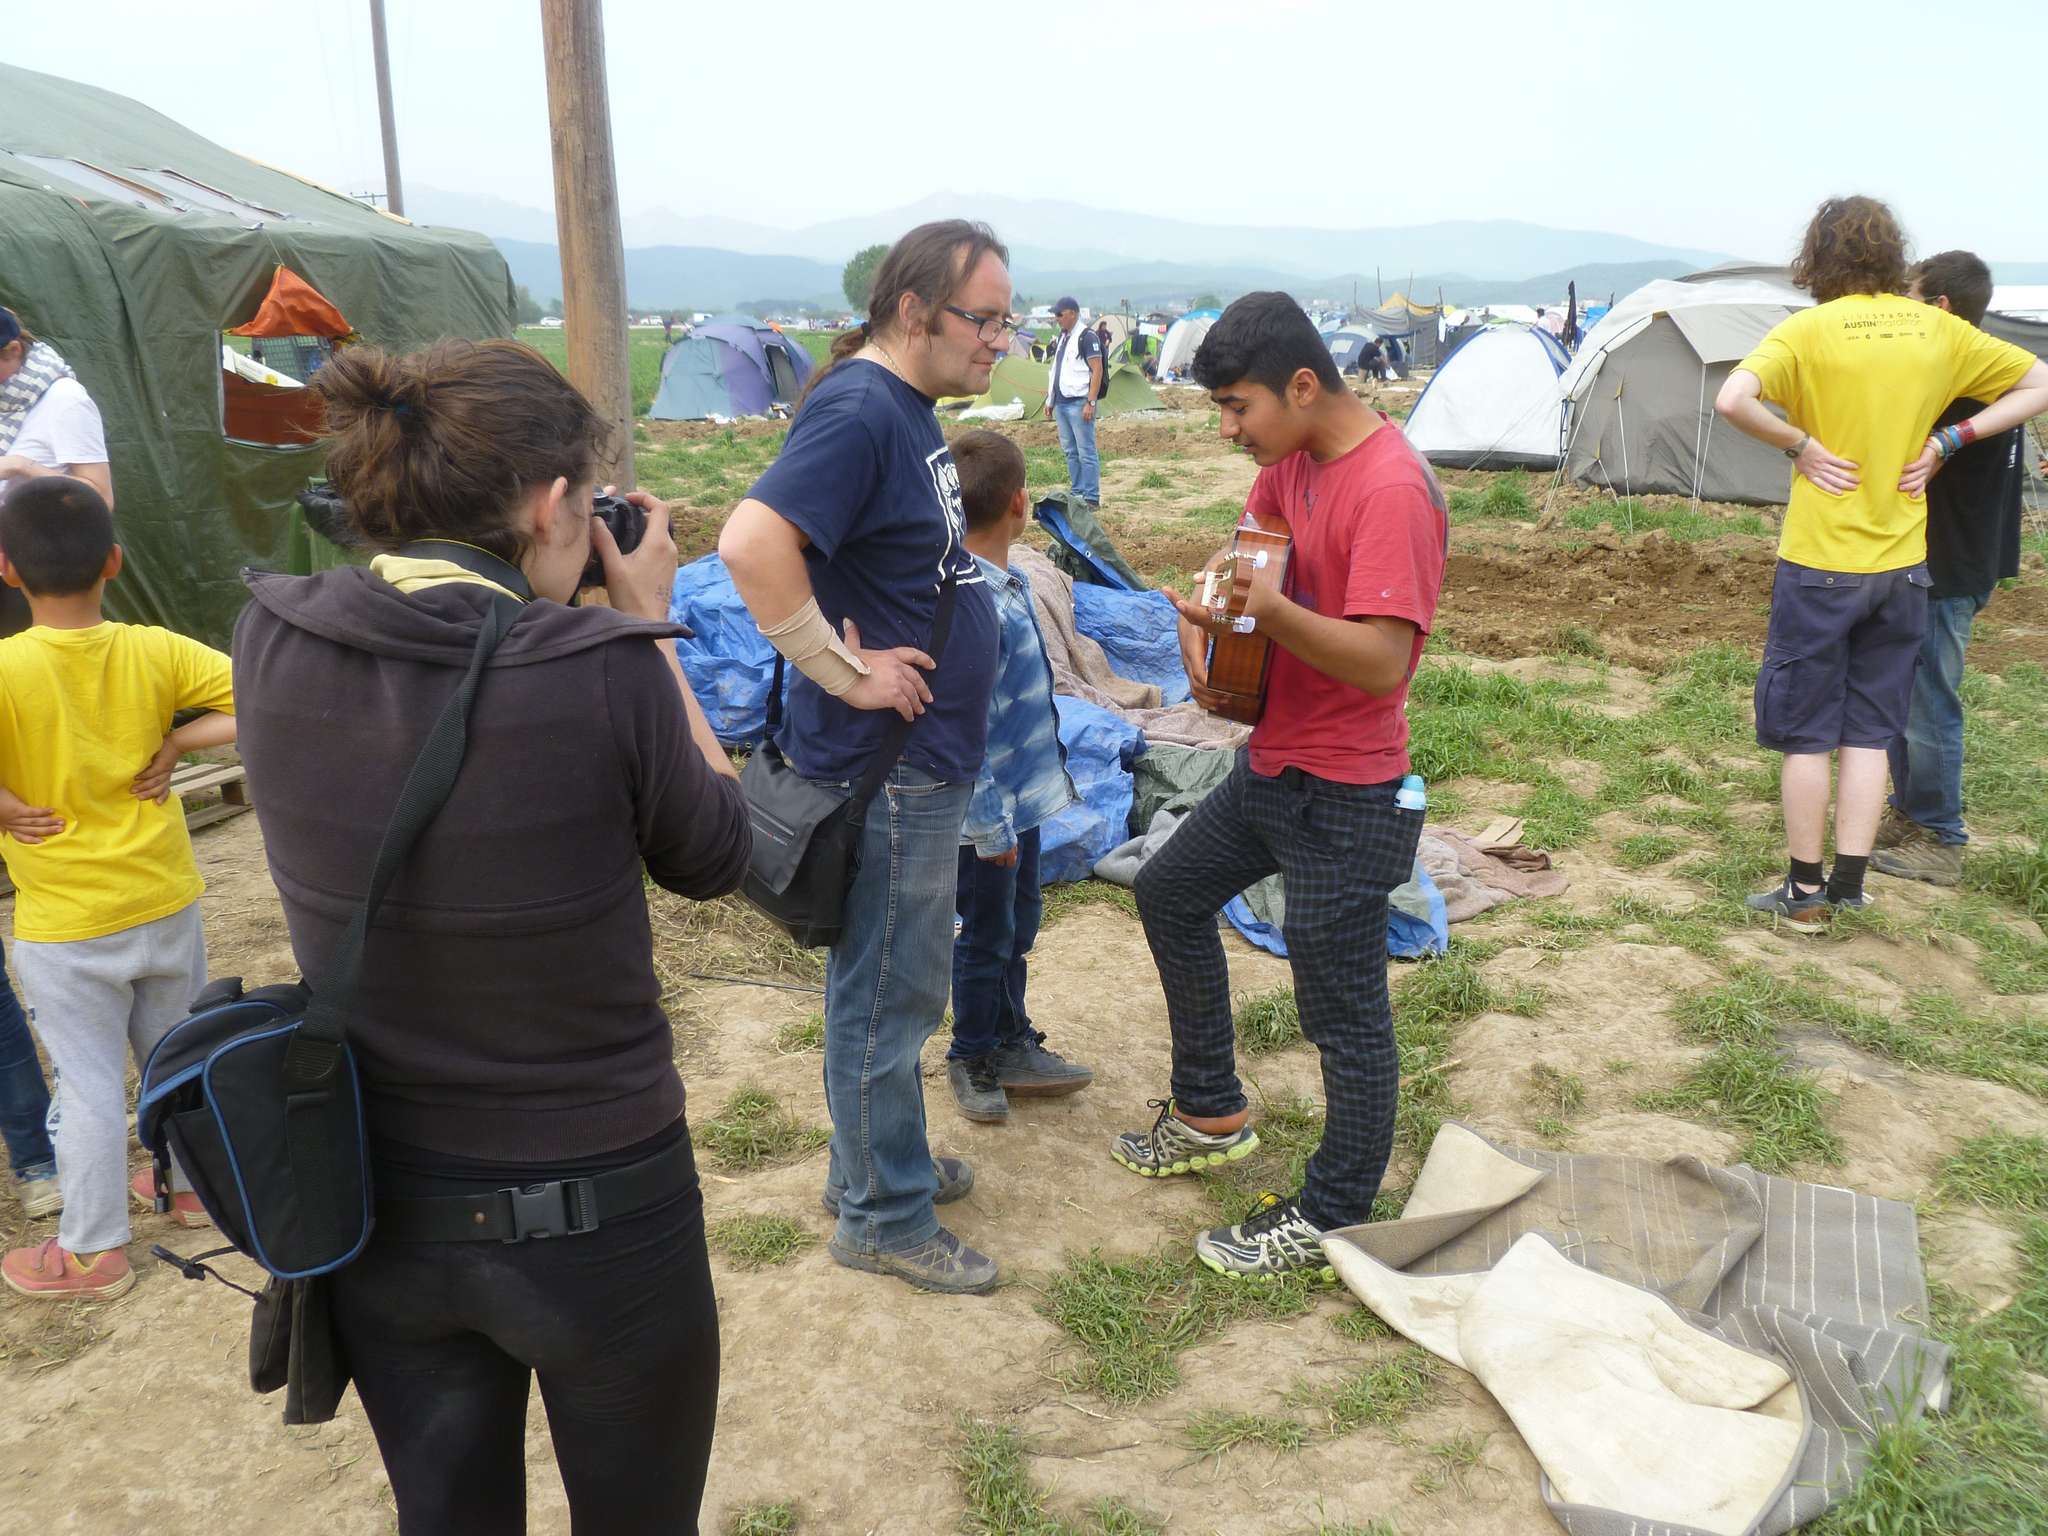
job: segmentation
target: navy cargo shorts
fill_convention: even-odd
[[[1757,741],[1766,749],[1789,754],[1829,753],[1839,747],[1882,748],[1904,733],[1919,651],[1926,626],[1930,578],[1925,563],[1878,573],[1834,572],[1777,561],[1764,660],[1756,682],[1754,700]]]

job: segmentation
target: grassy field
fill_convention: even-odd
[[[633,328],[629,330],[629,361],[631,369],[634,413],[636,417],[645,417],[659,388],[661,364],[667,347],[659,329]],[[517,331],[518,338],[532,346],[560,368],[566,369],[566,332],[560,327],[526,326]],[[829,349],[836,332],[791,332],[815,359],[821,359]]]

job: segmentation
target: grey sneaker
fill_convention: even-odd
[[[994,1054],[962,1060],[947,1059],[948,1082],[960,1113],[972,1122],[999,1124],[1006,1122],[1009,1114],[1008,1100],[997,1070]]]
[[[1093,1079],[1092,1069],[1080,1064],[1069,1062],[1058,1053],[1044,1048],[1044,1034],[1033,1032],[1021,1040],[1000,1046],[995,1053],[995,1068],[1000,1085],[1007,1093],[1030,1097],[1067,1095],[1089,1086]]]
[[[1189,1173],[1241,1159],[1259,1147],[1259,1138],[1249,1123],[1232,1133],[1216,1136],[1193,1129],[1174,1115],[1172,1099],[1153,1100],[1147,1105],[1160,1111],[1149,1131],[1120,1134],[1111,1145],[1112,1156],[1123,1166],[1146,1177],[1164,1177]]]
[[[1874,841],[1874,849],[1883,850],[1896,847],[1923,833],[1923,829],[1889,802],[1885,807]]]
[[[893,1253],[863,1253],[842,1247],[836,1235],[829,1245],[831,1256],[842,1265],[858,1270],[895,1276],[920,1289],[947,1294],[983,1294],[994,1289],[1001,1279],[998,1262],[962,1243],[958,1237],[942,1227],[929,1240],[915,1248]]]
[[[974,1176],[971,1166],[963,1159],[948,1156],[934,1155],[931,1161],[940,1186],[933,1198],[935,1204],[951,1203],[964,1197],[974,1187]],[[827,1212],[837,1218],[845,1188],[831,1184],[829,1180],[821,1196],[821,1203]]]
[[[1912,835],[1888,847],[1881,840],[1870,861],[1870,867],[1889,876],[1920,881],[1938,886],[1953,887],[1960,883],[1963,860],[1963,846],[1958,844],[1944,844],[1924,829],[1914,826]]]
[[[1302,1214],[1297,1200],[1284,1200],[1267,1192],[1254,1212],[1238,1225],[1204,1232],[1194,1244],[1199,1261],[1220,1274],[1261,1281],[1273,1281],[1288,1273],[1306,1273],[1316,1280],[1333,1284],[1337,1278],[1333,1267],[1328,1263],[1321,1242],[1322,1230]]]
[[[31,1219],[39,1219],[61,1213],[64,1199],[53,1162],[31,1168],[15,1175],[17,1196],[25,1216]]]
[[[1817,933],[1825,928],[1831,913],[1823,888],[1811,893],[1799,893],[1788,876],[1777,888],[1747,897],[1744,904],[1750,911],[1775,915],[1782,925],[1802,933]]]

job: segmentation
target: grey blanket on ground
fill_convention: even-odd
[[[1211,715],[1191,701],[1163,708],[1160,688],[1116,675],[1101,645],[1078,630],[1074,614],[1073,579],[1035,549],[1018,543],[1010,548],[1010,564],[1029,580],[1039,625],[1053,672],[1056,692],[1086,700],[1117,713],[1143,731],[1148,743],[1198,747],[1235,747],[1249,737],[1250,727]]]
[[[1397,1331],[1474,1373],[1509,1413],[1543,1469],[1542,1497],[1572,1536],[1775,1536],[1813,1519],[1855,1487],[1880,1426],[1946,1401],[1947,1349],[1920,1334],[1928,1303],[1912,1206],[1684,1156],[1663,1161],[1496,1146],[1460,1123],[1440,1129],[1401,1219],[1332,1232],[1324,1246],[1345,1282]]]

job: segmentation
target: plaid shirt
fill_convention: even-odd
[[[1025,576],[975,556],[987,586],[996,599],[999,634],[997,677],[990,704],[987,754],[975,784],[962,831],[962,843],[972,843],[982,856],[997,856],[1014,848],[1019,834],[1039,826],[1079,797],[1067,772],[1053,697],[1053,676],[1035,616],[1031,590]]]

